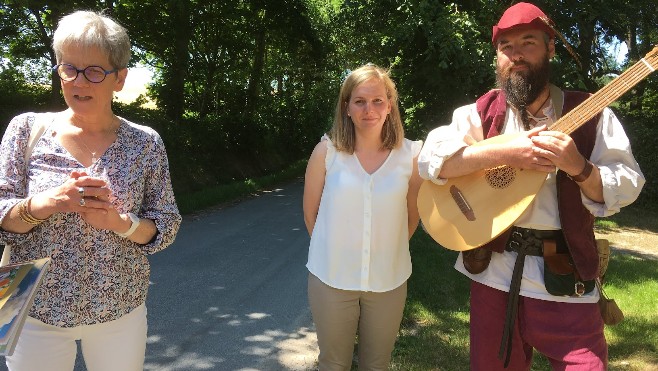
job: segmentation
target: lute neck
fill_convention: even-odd
[[[607,106],[633,87],[656,69],[658,64],[658,47],[654,47],[652,51],[605,86],[576,107],[564,115],[550,127],[550,130],[564,132],[562,133],[570,134],[600,112]]]

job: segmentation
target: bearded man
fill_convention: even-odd
[[[588,94],[562,90],[549,83],[550,74],[549,61],[555,54],[555,31],[545,13],[532,4],[519,3],[507,9],[493,30],[492,40],[496,53],[497,89],[491,90],[474,103],[455,110],[451,124],[432,130],[418,159],[420,176],[442,186],[448,179],[503,165],[546,172],[546,179],[533,201],[507,231],[483,246],[460,254],[454,268],[471,278],[470,357],[472,370],[530,370],[533,348],[545,355],[554,369],[606,370],[607,365],[607,345],[604,337],[602,320],[597,303],[600,294],[594,288],[599,262],[593,230],[594,217],[614,214],[637,198],[645,180],[631,151],[629,141],[620,123],[611,110],[607,108],[569,135],[547,129],[562,115],[587,98]],[[471,145],[495,135],[522,132],[521,136],[506,142]]]

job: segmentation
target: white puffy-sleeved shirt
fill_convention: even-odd
[[[332,142],[326,136],[322,139],[327,141],[326,170],[325,182],[317,217],[310,243],[307,269],[330,287],[346,290],[381,292],[393,290],[405,282],[411,274],[412,269],[409,248],[407,198],[409,182],[413,169],[413,160],[420,151],[423,142],[404,139],[401,146],[392,150],[382,166],[370,175],[362,167],[356,155],[336,150]]]
[[[581,198],[585,207],[596,217],[605,217],[616,213],[623,207],[633,202],[638,196],[645,182],[644,176],[632,154],[630,144],[621,124],[612,111],[606,107],[601,114],[597,127],[595,143],[590,160],[600,171],[603,187],[604,203],[598,203],[591,200],[581,193]],[[454,110],[452,124],[434,129],[429,135],[418,160],[418,166],[421,177],[440,185],[445,184],[447,180],[438,177],[444,162],[463,147],[484,139],[481,121],[475,103]],[[557,202],[556,172],[548,174],[546,180],[534,200],[514,224],[519,227],[546,230],[561,230]],[[543,279],[543,257],[526,256],[520,292],[521,296],[551,301],[587,303],[597,302],[599,297],[598,291],[594,290],[579,298],[553,296],[546,291]],[[487,269],[480,274],[471,274],[464,268],[461,253],[455,265],[456,269],[475,281],[500,290],[508,292],[517,253],[505,251],[501,253],[494,253]],[[508,105],[504,127],[502,133],[513,133],[523,131],[521,120],[517,110]],[[539,124],[551,125],[556,119],[552,102],[557,100],[552,97],[550,105],[542,110],[546,117],[541,119]]]

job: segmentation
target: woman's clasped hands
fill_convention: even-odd
[[[98,229],[115,230],[124,230],[126,222],[111,203],[112,193],[105,179],[88,175],[85,171],[72,171],[68,179],[61,185],[36,196],[31,200],[33,213],[36,217],[46,218],[55,213],[77,212],[85,222]]]
[[[112,197],[112,192],[107,183],[104,179],[88,175],[85,171],[79,172],[75,171],[71,173],[70,179],[64,184],[71,182],[71,180],[79,199],[78,204],[78,210],[73,210],[80,214],[83,220],[95,228],[115,231],[120,230],[122,231],[126,229],[124,220],[114,207],[111,201]]]

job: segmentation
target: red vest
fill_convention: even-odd
[[[591,280],[597,276],[599,260],[593,229],[594,217],[582,204],[580,188],[577,183],[569,178],[565,172],[558,170],[557,175],[557,191],[559,218],[561,226],[568,248],[580,277],[584,280]],[[477,100],[476,107],[482,122],[483,132],[487,138],[499,135],[503,128],[507,106],[506,99],[503,92],[498,89],[490,91]],[[595,142],[597,125],[600,115],[596,116],[570,134],[578,149],[586,158],[590,158]],[[588,93],[572,91],[564,91],[564,103],[563,112],[567,112],[589,97]],[[493,251],[502,253],[511,232],[510,228],[498,237],[483,246]]]

